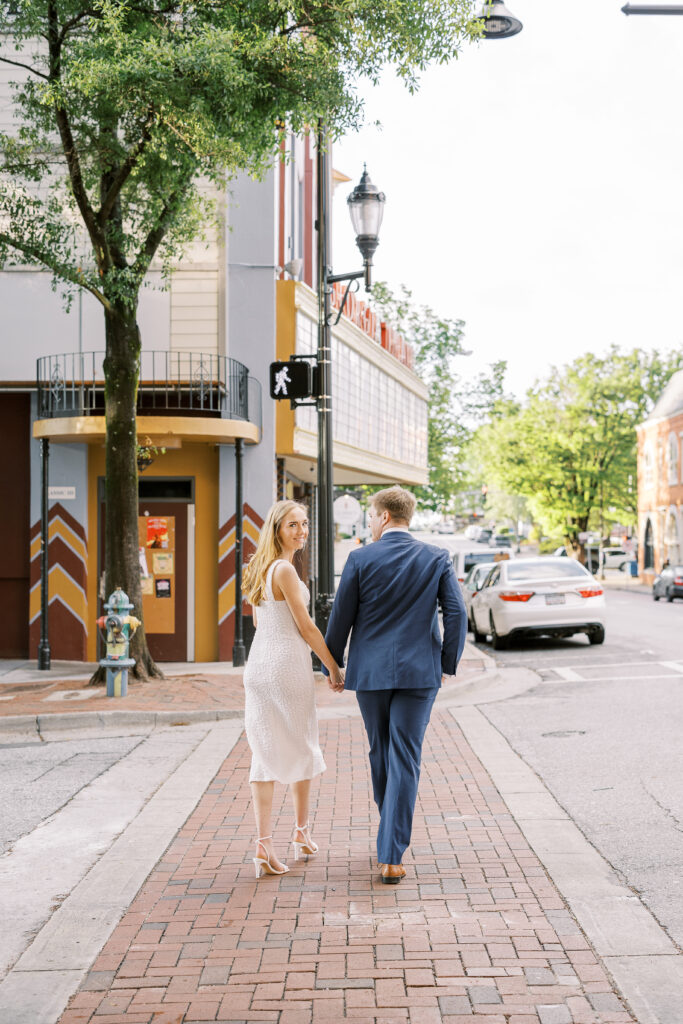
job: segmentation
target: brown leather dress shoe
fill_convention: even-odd
[[[383,864],[381,870],[381,876],[383,884],[398,884],[406,874],[405,868],[401,865]]]

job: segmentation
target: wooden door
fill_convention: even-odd
[[[138,540],[143,598],[143,619],[150,653],[156,662],[187,661],[187,607],[188,506],[185,502],[140,499],[138,525]],[[101,541],[100,558],[101,572],[104,566],[105,508],[104,502],[101,507]],[[137,615],[140,609],[134,609],[132,614]]]
[[[0,564],[0,658],[27,658],[29,654],[29,606],[30,490],[30,394],[0,394],[0,437],[2,445],[2,458],[0,462],[0,536],[4,542]]]
[[[139,537],[144,623],[150,651],[156,661],[187,661],[187,505],[181,502],[145,501],[140,504]]]

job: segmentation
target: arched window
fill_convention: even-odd
[[[652,524],[648,518],[646,525],[644,540],[644,556],[643,567],[645,570],[650,569],[654,569],[654,538]]]
[[[671,432],[668,439],[668,480],[669,486],[676,486],[679,482],[679,442],[675,433]]]
[[[664,536],[664,542],[666,550],[666,557],[671,565],[677,565],[680,561],[680,550],[678,526],[676,515],[672,510],[669,510],[666,520]]]
[[[654,466],[653,453],[651,445],[647,444],[644,449],[643,457],[644,467],[644,476],[643,483],[645,488],[649,488],[652,487],[654,480]]]

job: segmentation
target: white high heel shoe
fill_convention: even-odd
[[[291,840],[295,851],[295,862],[302,856],[308,856],[316,854],[320,848],[312,840],[310,836],[306,840],[306,833],[309,828],[308,822],[303,826],[296,825],[295,831],[294,835],[300,834],[303,838],[303,842],[296,839]]]
[[[287,865],[283,865],[282,869],[276,869],[271,863],[269,857],[262,844],[267,840],[272,839],[272,836],[261,837],[257,839],[257,855],[260,846],[266,854],[266,858],[256,856],[252,859],[255,866],[256,879],[259,879],[263,873],[273,875],[282,875],[290,870]]]

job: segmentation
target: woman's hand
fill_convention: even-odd
[[[339,666],[335,664],[334,669],[330,671],[329,680],[328,680],[330,688],[335,692],[342,692],[344,689],[344,671]]]

